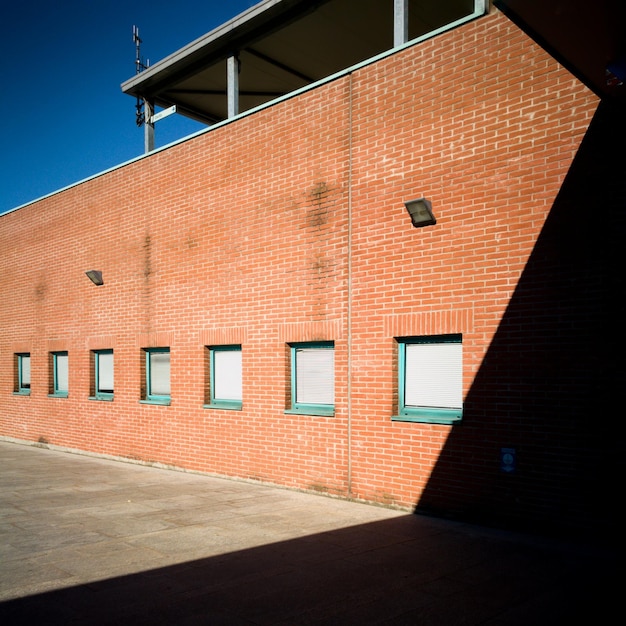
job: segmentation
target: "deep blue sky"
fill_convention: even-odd
[[[135,74],[135,49],[132,39],[132,25],[138,25],[142,41],[141,54],[153,64],[227,20],[256,4],[258,0],[91,0],[1,0],[0,23],[0,213],[4,212],[133,158],[143,153],[143,129],[135,125],[135,99],[121,92],[120,84]],[[156,123],[156,145],[161,146],[204,127],[177,114]]]

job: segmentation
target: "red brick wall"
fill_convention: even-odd
[[[465,392],[469,391],[594,110],[597,100],[522,34],[496,14],[425,43],[405,54],[387,59],[353,78],[353,334],[353,492],[362,497],[402,503],[417,502],[449,435],[451,427],[390,421],[396,383],[393,336],[463,332]],[[403,201],[424,195],[432,200],[438,225],[418,230],[407,227]],[[483,440],[472,445],[491,446],[497,472],[499,447]]]
[[[416,505],[451,431],[450,426],[392,422],[396,389],[395,336],[463,332],[465,389],[469,391],[595,109],[598,100],[499,13],[495,13],[365,67],[335,81],[0,217],[0,435],[183,467],[408,506]],[[335,340],[336,410],[334,418],[285,414],[288,377],[286,341]],[[204,409],[204,346],[216,343],[243,344],[243,411]],[[170,407],[140,404],[142,347],[171,347],[172,399]],[[115,402],[89,401],[90,349],[115,349]],[[48,351],[69,350],[70,391],[67,399],[48,397]],[[413,229],[402,202],[423,195],[431,199],[438,222],[433,228]],[[13,395],[13,354],[22,350],[32,354],[32,391],[29,397]],[[95,288],[83,274],[87,269],[102,269],[105,285]]]

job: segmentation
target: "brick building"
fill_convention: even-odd
[[[491,523],[607,529],[612,519],[605,505],[620,473],[621,431],[610,420],[624,376],[617,322],[622,319],[623,261],[616,245],[623,237],[623,157],[606,147],[625,145],[622,109],[585,85],[497,9],[476,2],[463,20],[341,69],[290,94],[228,113],[205,131],[0,216],[0,435],[7,440],[30,442],[282,485]],[[404,202],[423,197],[430,201],[437,223],[414,228]],[[84,276],[92,268],[101,273],[101,286]]]

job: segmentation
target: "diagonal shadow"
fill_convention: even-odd
[[[609,586],[612,559],[599,551],[580,550],[527,536],[491,531],[477,527],[414,515],[406,515],[216,556],[17,599],[0,603],[0,624],[179,624],[408,624],[563,623],[585,614],[596,619],[609,618],[613,596]]]
[[[416,510],[454,515],[467,520],[565,532],[594,530],[602,536],[617,534],[616,499],[624,472],[624,435],[621,397],[626,387],[624,324],[626,217],[626,116],[623,108],[602,101],[571,166],[465,402],[463,423],[452,430]],[[511,449],[513,457],[503,458],[503,448]],[[532,198],[528,198],[525,210],[532,211]]]
[[[623,468],[620,398],[625,380],[623,323],[624,261],[620,248],[624,239],[626,196],[626,128],[622,112],[602,103],[579,150],[466,401],[464,424],[453,429],[417,508],[424,511],[449,512],[465,519],[555,529],[591,529],[604,537],[617,528],[614,502]],[[566,623],[571,620],[608,623],[618,597],[615,571],[617,558],[601,552],[411,515],[327,532],[25,597],[0,603],[0,624],[373,624],[479,624]],[[514,472],[500,470],[500,449],[515,449]]]

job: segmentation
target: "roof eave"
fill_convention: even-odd
[[[158,89],[163,84],[177,78],[181,79],[194,72],[200,67],[205,67],[229,56],[238,49],[275,28],[281,26],[329,1],[324,0],[263,0],[259,3],[163,59],[145,70],[122,83],[121,88],[124,93],[134,96],[143,97]]]

